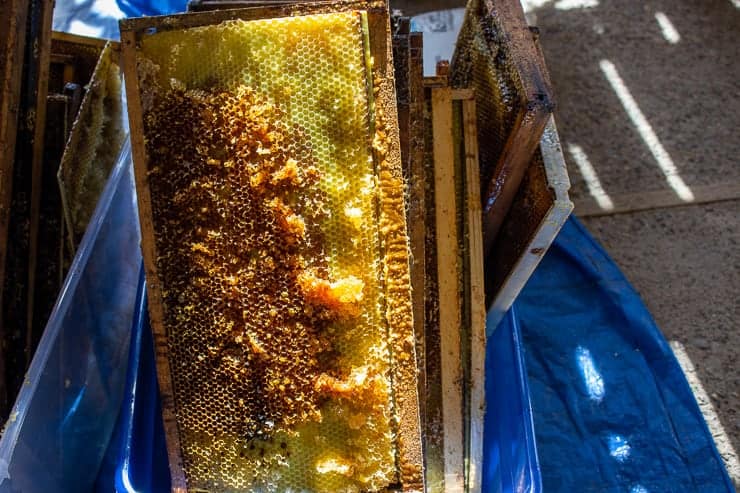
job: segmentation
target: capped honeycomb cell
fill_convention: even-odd
[[[213,492],[270,491],[342,492],[385,491],[421,469],[405,460],[400,428],[411,419],[400,410],[412,399],[396,391],[415,367],[410,317],[407,244],[394,233],[404,229],[403,185],[392,174],[385,112],[376,101],[382,85],[374,75],[367,11],[350,11],[250,20],[237,19],[182,29],[153,29],[137,33],[135,63],[127,62],[134,70],[132,109],[140,104],[141,122],[132,120],[132,141],[139,126],[143,135],[137,167],[144,240],[151,226],[152,249],[144,248],[149,274],[156,272],[152,322],[156,333],[159,321],[160,382],[165,365],[173,403],[165,387],[165,408],[171,407],[177,442],[167,439],[171,459],[175,447],[188,490]],[[399,364],[411,370],[398,373]]]

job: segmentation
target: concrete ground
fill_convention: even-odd
[[[561,0],[554,2],[530,1],[529,18],[541,31],[541,40],[558,102],[556,116],[572,183],[571,196],[586,226],[606,248],[640,294],[667,338],[685,348],[682,359],[696,368],[690,379],[734,482],[740,483],[740,467],[736,453],[740,448],[740,310],[740,87],[740,2],[728,0],[575,1]]]

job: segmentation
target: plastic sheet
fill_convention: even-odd
[[[118,20],[127,17],[137,17],[155,15],[162,15],[185,11],[187,6],[187,0],[56,0],[53,21],[53,29],[57,31],[69,32],[74,34],[97,37],[114,40],[119,40]]]
[[[139,245],[140,237],[129,146],[126,144],[113,170],[92,218],[41,340],[0,442],[0,492],[47,493],[90,492],[122,403],[131,327],[141,263]]]
[[[571,217],[516,302],[523,335],[544,492],[622,492],[637,493],[692,492],[730,492],[734,491],[693,394],[672,351],[637,294],[613,262],[576,219]]]

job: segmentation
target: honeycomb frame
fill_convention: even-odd
[[[121,98],[124,89],[120,69],[120,43],[108,41],[103,45],[76,118],[73,124],[68,141],[58,168],[57,177],[70,252],[74,253],[83,235],[118,154],[124,143],[126,131],[123,124],[124,118],[123,114],[124,108]]]
[[[481,197],[483,210],[484,254],[489,255],[496,237],[517,191],[555,105],[552,88],[536,35],[528,26],[520,2],[501,0],[470,0],[466,8],[465,18],[457,39],[449,71],[451,84],[455,88],[469,88],[475,90],[481,177]]]
[[[388,486],[412,492],[423,489],[422,460],[413,329],[411,310],[408,247],[405,216],[404,189],[399,141],[387,3],[380,1],[357,2],[328,2],[260,7],[141,19],[129,19],[121,22],[121,37],[139,207],[142,230],[142,246],[148,278],[149,307],[157,352],[157,364],[173,490],[180,492],[187,491],[178,426],[175,417],[175,402],[168,354],[161,281],[157,272],[155,236],[142,107],[142,92],[137,75],[137,62],[141,38],[153,30],[165,31],[212,25],[233,19],[253,20],[361,10],[367,13],[370,53],[373,59],[375,136],[382,131],[384,144],[372,147],[379,193],[378,228],[381,233],[380,246],[382,289],[385,301],[384,318],[390,329],[391,370],[397,427],[396,446],[396,467],[398,484]]]

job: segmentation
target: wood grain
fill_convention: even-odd
[[[440,346],[442,373],[442,404],[444,435],[443,445],[445,466],[444,477],[446,493],[464,492],[464,467],[463,420],[461,348],[460,334],[461,322],[459,279],[459,246],[455,181],[455,164],[452,104],[452,90],[448,87],[438,87],[431,90],[433,135],[436,236],[439,306]]]
[[[472,93],[469,98],[462,101],[465,160],[464,165],[465,186],[466,254],[469,270],[464,273],[468,296],[465,301],[471,340],[470,347],[470,379],[468,383],[469,407],[469,434],[468,467],[466,484],[468,493],[478,493],[482,492],[484,420],[486,404],[485,393],[486,321],[482,212],[480,198],[477,121],[475,102]]]
[[[136,32],[121,30],[123,70],[126,82],[130,133],[142,239],[141,244],[147,281],[148,304],[150,319],[155,346],[156,362],[164,426],[173,493],[186,493],[187,487],[182,461],[180,437],[175,411],[174,392],[168,355],[167,333],[164,321],[164,310],[162,302],[162,291],[156,267],[156,252],[151,197],[148,180],[146,146],[145,148],[143,113],[141,104],[136,63]]]
[[[5,341],[5,326],[2,313],[5,272],[13,172],[18,123],[23,62],[26,39],[26,26],[29,4],[29,0],[6,0],[5,10],[0,17],[0,220],[0,340]],[[5,416],[8,403],[8,396],[5,369],[5,350],[0,359],[0,413]]]
[[[26,308],[26,333],[25,350],[27,363],[29,365],[35,349],[33,323],[35,311],[34,307],[38,246],[40,209],[41,205],[42,180],[47,108],[47,102],[51,49],[52,28],[52,19],[54,0],[41,0],[40,11],[41,16],[39,36],[34,51],[38,68],[35,108],[35,126],[33,130],[33,137],[31,161],[31,188],[29,234],[28,269],[28,290]]]

